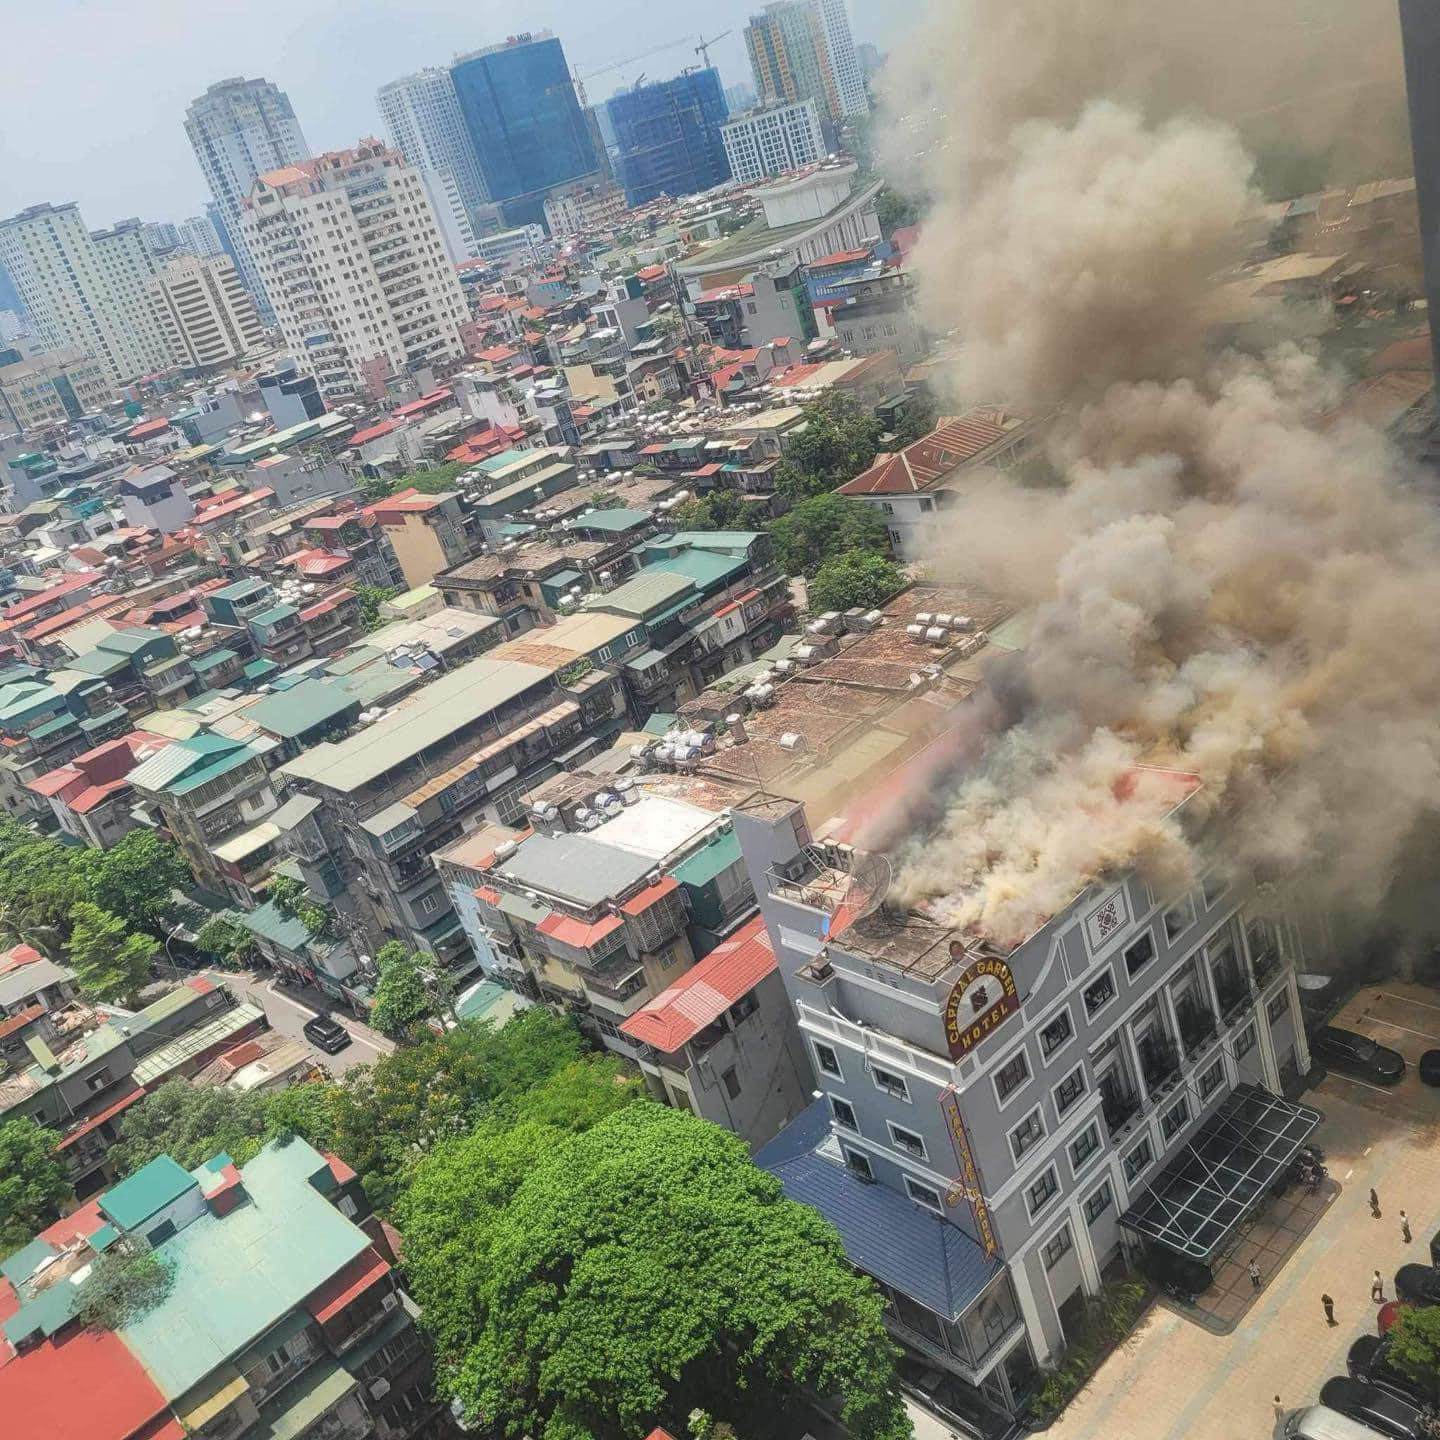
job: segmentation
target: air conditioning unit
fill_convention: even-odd
[[[368,1388],[368,1393],[371,1399],[377,1401],[382,1400],[389,1394],[391,1387],[390,1382],[385,1377],[379,1377],[371,1382]]]
[[[386,1294],[382,1298],[382,1309],[386,1311],[393,1311],[400,1307],[401,1303],[400,1295],[392,1291]]]

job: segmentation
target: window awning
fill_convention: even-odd
[[[1318,1111],[1288,1101],[1252,1084],[1238,1087],[1196,1133],[1152,1185],[1121,1218],[1120,1223],[1128,1229],[1176,1253],[1208,1263],[1246,1215],[1258,1205],[1322,1120]]]

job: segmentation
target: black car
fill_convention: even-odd
[[[1420,1264],[1407,1264],[1398,1270],[1395,1277],[1395,1290],[1400,1298],[1423,1306],[1440,1305],[1440,1271],[1433,1267]]]
[[[1312,1055],[1330,1068],[1373,1083],[1384,1085],[1396,1084],[1403,1078],[1406,1068],[1405,1060],[1399,1053],[1357,1033],[1336,1027],[1324,1027],[1311,1040]]]
[[[1404,1374],[1390,1364],[1388,1341],[1375,1336],[1361,1336],[1350,1348],[1347,1358],[1347,1370],[1353,1379],[1371,1384],[1418,1405],[1428,1404],[1432,1401],[1426,1386]]]
[[[1336,1377],[1327,1381],[1320,1391],[1320,1403],[1393,1440],[1422,1440],[1421,1411],[1417,1405],[1370,1384],[1345,1377]]]
[[[328,1015],[317,1015],[302,1026],[304,1036],[322,1050],[331,1054],[338,1052],[352,1043],[352,1038],[348,1031]]]

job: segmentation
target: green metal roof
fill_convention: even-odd
[[[247,623],[251,625],[267,626],[275,624],[281,620],[297,614],[298,610],[295,606],[283,603],[274,606],[247,618]]]
[[[300,919],[283,915],[272,901],[267,902],[253,911],[239,914],[235,917],[241,925],[260,938],[269,940],[287,950],[298,953],[303,952],[310,935]]]
[[[656,567],[644,571],[605,594],[590,597],[586,603],[587,608],[609,610],[643,619],[688,594],[693,588],[693,584],[687,577]]]
[[[243,1168],[240,1179],[249,1200],[223,1216],[204,1214],[157,1247],[159,1257],[173,1266],[174,1282],[165,1301],[119,1333],[168,1401],[179,1397],[286,1317],[371,1243],[365,1233],[336,1210],[311,1182],[327,1163],[305,1140],[269,1144]],[[300,1433],[345,1390],[336,1391],[296,1430],[274,1428],[281,1416],[294,1410],[306,1386],[332,1383],[323,1361],[313,1381],[308,1371],[281,1392],[284,1404],[264,1413],[272,1429],[251,1431],[274,1440]]]
[[[62,712],[28,732],[33,738],[44,738],[59,732],[68,727],[77,725],[77,717],[67,710]]]
[[[192,662],[194,670],[199,674],[207,673],[211,670],[229,663],[237,658],[236,652],[228,649],[220,649],[200,657],[196,657]]]
[[[32,1275],[43,1261],[53,1258],[59,1252],[47,1242],[36,1238],[0,1263],[0,1275],[17,1286]]]
[[[280,667],[277,662],[263,658],[258,658],[245,665],[242,672],[245,677],[250,680],[263,680],[278,671]]]
[[[518,996],[512,991],[492,981],[483,981],[463,993],[456,1001],[456,1014],[460,1020],[490,1020],[501,1025],[513,1016],[521,1004]]]
[[[719,833],[700,849],[680,863],[672,867],[671,874],[679,883],[698,888],[714,881],[716,877],[739,862],[741,853],[739,841],[731,829]]]
[[[211,599],[227,601],[233,603],[247,599],[267,591],[271,588],[268,581],[257,578],[246,578],[213,592]]]
[[[671,728],[678,717],[672,713],[657,712],[649,717],[645,722],[642,728],[643,733],[654,736],[664,736]]]
[[[608,533],[619,534],[649,523],[651,518],[647,512],[629,508],[613,508],[594,512],[577,518],[573,528],[597,530]]]
[[[268,732],[284,739],[297,738],[352,711],[358,714],[359,702],[347,689],[333,682],[311,678],[305,679],[285,690],[266,696],[248,710],[247,718]]]
[[[167,1155],[160,1155],[134,1174],[103,1194],[100,1201],[100,1210],[121,1230],[132,1230],[195,1187],[197,1182],[185,1169]]]
[[[169,786],[171,793],[177,795],[187,793],[212,780],[244,765],[260,753],[251,745],[242,746],[228,754],[222,755],[210,762],[186,774]]]
[[[250,1440],[292,1440],[305,1434],[315,1422],[341,1401],[359,1382],[339,1361],[327,1356],[280,1390],[274,1399],[261,1408],[258,1423],[246,1433]]]
[[[662,572],[680,575],[692,581],[702,592],[720,588],[749,567],[748,559],[691,547],[675,557],[658,560],[642,568],[640,575]]]
[[[168,1044],[148,1054],[135,1065],[132,1075],[137,1083],[147,1086],[166,1078],[187,1062],[221,1044],[231,1036],[264,1018],[264,1011],[250,1002],[242,1002]]]

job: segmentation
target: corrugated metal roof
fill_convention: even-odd
[[[588,909],[621,894],[639,883],[655,866],[651,859],[624,851],[586,835],[563,833],[554,835],[536,834],[525,841],[516,854],[497,868],[497,873],[516,884],[559,897]]]
[[[825,1099],[817,1101],[756,1154],[754,1162],[777,1177],[790,1198],[814,1208],[837,1228],[849,1259],[858,1268],[907,1295],[943,1318],[959,1319],[1003,1267],[999,1257],[987,1258],[981,1246],[958,1228],[886,1186],[862,1179],[847,1168],[830,1138],[830,1116]]]

